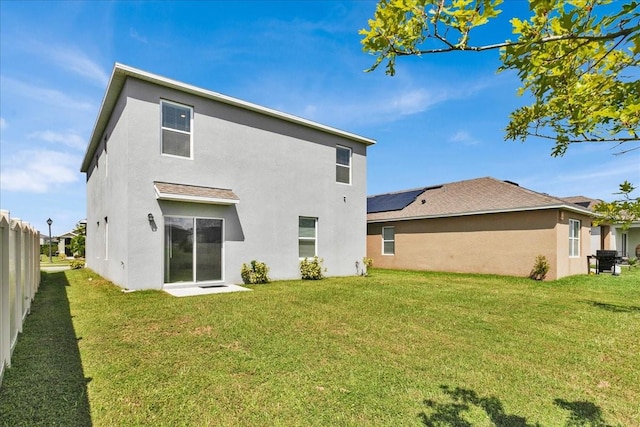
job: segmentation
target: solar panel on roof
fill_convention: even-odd
[[[367,198],[367,213],[374,213],[379,212],[394,211],[403,209],[415,200],[416,197],[425,191],[423,187],[422,189],[412,190],[403,192],[374,196]]]

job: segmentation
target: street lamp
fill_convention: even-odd
[[[52,238],[51,233],[51,226],[53,222],[50,217],[49,219],[48,217],[47,221],[46,221],[49,227],[49,263],[52,263],[52,255],[51,242]]]

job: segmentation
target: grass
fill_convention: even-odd
[[[61,266],[71,265],[69,264],[74,260],[70,259],[63,259],[58,256],[52,256],[51,259],[51,264],[49,261],[49,256],[47,255],[42,255],[41,253],[40,258],[40,266],[42,267]]]
[[[156,291],[126,293],[86,269],[46,274],[0,391],[0,421],[4,425],[187,426],[191,425],[340,426],[618,426],[638,425],[640,414],[640,268],[615,275],[577,276],[544,283],[509,277],[373,270],[370,277],[335,278],[309,282],[289,281],[253,286],[254,292],[178,298]]]

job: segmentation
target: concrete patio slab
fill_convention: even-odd
[[[179,297],[196,296],[213,294],[246,291],[251,291],[251,289],[246,288],[236,285],[228,284],[220,285],[197,287],[199,286],[174,288],[165,288],[164,291],[174,296]]]

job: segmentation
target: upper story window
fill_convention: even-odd
[[[351,184],[351,163],[352,151],[350,148],[341,146],[336,146],[336,182],[341,183],[347,184]]]
[[[395,255],[395,228],[391,226],[392,227],[382,227],[382,255]]]
[[[182,105],[167,101],[161,101],[161,140],[162,154],[191,158],[192,156],[192,108],[187,106]]]
[[[569,257],[580,257],[580,233],[581,225],[579,220],[569,219]]]

